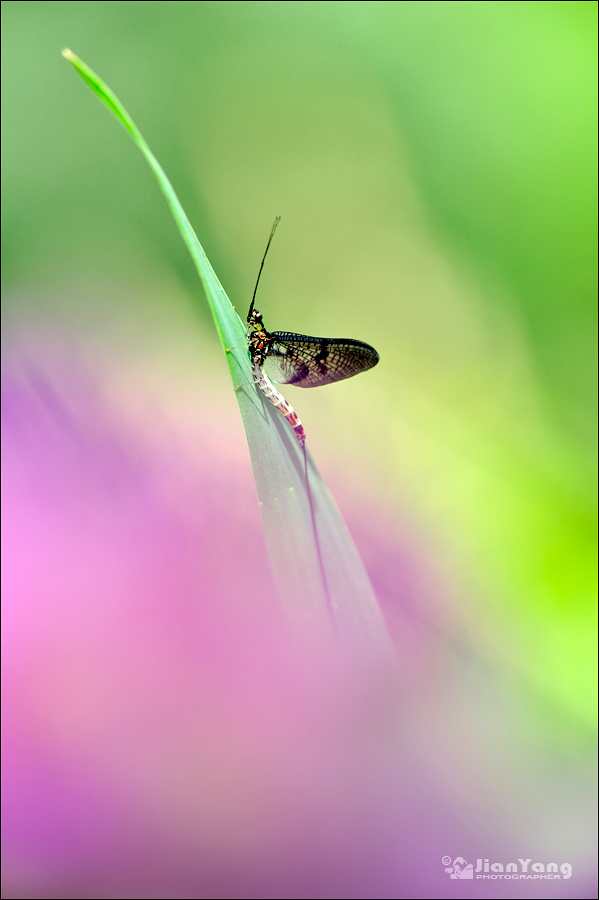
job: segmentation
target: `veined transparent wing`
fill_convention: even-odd
[[[294,333],[271,332],[264,362],[264,368],[268,376],[275,382],[281,384],[291,384],[301,387],[315,387],[342,380],[369,369],[378,363],[380,357],[373,347],[361,341],[350,339],[317,338]]]

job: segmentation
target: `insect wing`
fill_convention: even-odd
[[[339,339],[319,338],[284,332],[273,332],[268,346],[264,367],[269,377],[278,384],[291,384],[301,387],[312,387],[324,385],[345,379],[373,367],[379,360],[378,353],[368,344],[352,339]]]

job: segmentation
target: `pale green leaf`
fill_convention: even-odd
[[[68,49],[62,52],[90,88],[121,123],[145,157],[156,177],[200,276],[229,365],[246,431],[270,557],[282,600],[296,625],[305,626],[314,636],[335,634],[342,645],[373,650],[385,657],[390,648],[390,640],[367,574],[340,514],[309,453],[305,454],[288,423],[253,384],[244,326],[215,274],[169,181],[135,124],[115,95],[91,69]],[[224,547],[223,558],[232,550]]]

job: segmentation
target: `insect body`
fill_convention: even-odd
[[[270,342],[273,340],[273,336],[268,334],[262,327],[247,336],[248,337],[254,382],[264,394],[279,410],[288,420],[301,444],[305,444],[305,433],[302,425],[294,409],[274,386],[263,368]]]
[[[291,384],[300,387],[314,387],[342,380],[373,367],[379,360],[378,353],[370,345],[353,339],[319,338],[286,332],[268,332],[264,327],[261,313],[254,308],[256,292],[263,265],[273,236],[279,221],[276,217],[259,272],[247,320],[246,334],[255,384],[288,420],[301,444],[305,443],[305,433],[302,425],[294,410],[272,383]]]

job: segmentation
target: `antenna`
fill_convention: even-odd
[[[260,267],[256,283],[253,294],[250,308],[248,313],[247,320],[249,323],[254,307],[254,303],[259,281],[267,254],[275,232],[281,217],[276,215],[268,241]]]

